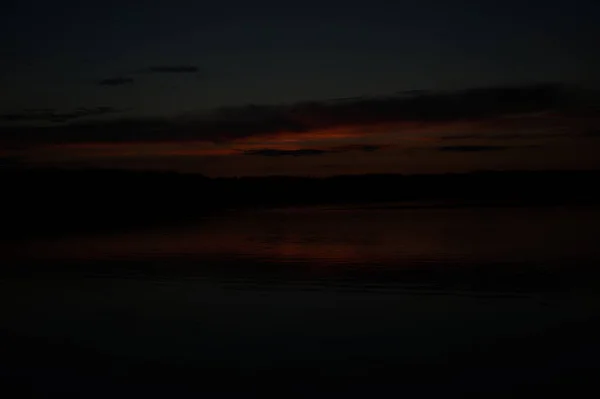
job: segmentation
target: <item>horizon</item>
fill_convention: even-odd
[[[275,178],[308,179],[322,180],[339,178],[386,177],[423,177],[432,176],[439,177],[450,176],[508,174],[561,174],[566,173],[577,174],[600,173],[600,168],[578,169],[486,169],[452,172],[444,172],[432,173],[428,172],[418,173],[402,173],[394,172],[318,175],[284,174],[237,175],[219,176],[212,176],[197,172],[166,169],[139,169],[104,167],[88,167],[36,166],[11,165],[1,168],[0,173],[43,173],[47,172],[66,173],[117,173],[147,175],[175,175],[197,177],[208,179],[263,179]]]

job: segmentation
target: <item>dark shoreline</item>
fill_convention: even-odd
[[[600,192],[596,188],[596,182],[600,181],[600,171],[498,171],[435,175],[364,175],[321,178],[287,177],[283,176],[232,178],[208,178],[201,175],[113,170],[16,169],[0,171],[0,180],[4,193],[3,222],[0,235],[4,239],[26,239],[36,237],[119,231],[149,227],[185,224],[231,210],[269,209],[308,206],[323,206],[330,207],[349,206],[371,208],[387,203],[400,208],[440,207],[447,208],[482,207],[584,207],[600,205]]]

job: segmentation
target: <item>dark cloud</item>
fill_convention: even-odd
[[[41,113],[51,113],[55,111],[55,109],[53,108],[26,108],[28,109],[24,109],[23,112],[32,113],[36,113],[34,112]]]
[[[284,131],[291,132],[306,132],[316,127],[305,121],[290,114],[289,109],[285,106],[267,106],[249,105],[242,107],[226,107],[215,110],[197,122],[207,134],[210,132],[210,139],[217,142],[266,134],[272,134]]]
[[[439,139],[443,140],[466,140],[480,138],[483,136],[480,134],[460,134],[458,135],[452,135],[444,136]]]
[[[97,116],[101,116],[119,113],[121,110],[112,107],[104,106],[89,108],[83,107],[67,112],[60,112],[53,109],[27,109],[20,112],[0,115],[0,120],[11,122],[64,122],[87,117]]]
[[[525,140],[544,139],[562,137],[571,136],[571,133],[564,133],[560,132],[558,133],[510,133],[492,134],[484,136],[487,140]]]
[[[487,88],[447,92],[429,92],[378,98],[361,98],[351,101],[318,103],[318,102],[299,104],[287,110],[298,118],[303,116],[317,124],[330,125],[345,123],[354,123],[359,124],[401,121],[418,122],[442,122],[490,118],[509,114],[534,112],[551,109],[562,105],[567,99],[565,89],[556,85],[532,85],[534,86]]]
[[[556,109],[570,101],[569,94],[559,85],[536,85],[523,87],[493,88],[438,93],[428,92],[420,94],[375,98],[358,97],[354,100],[314,102],[277,106],[249,106],[217,110],[211,117],[212,128],[216,131],[222,130],[224,140],[254,135],[258,132],[270,133],[280,131],[292,131],[299,132],[340,126],[377,124],[398,122],[439,123],[473,120],[483,120],[510,114],[529,113]]]
[[[444,152],[480,152],[497,151],[501,151],[513,148],[508,146],[484,145],[461,145],[459,146],[445,146],[437,147],[438,150]]]
[[[529,140],[553,138],[569,136],[572,134],[560,132],[558,133],[511,133],[505,132],[507,133],[497,133],[491,134],[487,133],[454,135],[444,136],[440,137],[441,141],[448,140],[452,141],[459,140],[484,139],[488,141],[493,140],[493,141],[512,140]]]
[[[98,84],[102,86],[120,86],[132,84],[134,83],[134,79],[129,77],[116,77],[114,78],[110,78],[104,79],[99,81]]]
[[[199,72],[199,68],[195,66],[176,65],[174,66],[153,66],[146,69],[140,72],[151,73],[165,73],[186,74],[191,74]]]
[[[591,138],[600,138],[600,130],[591,130],[581,133],[580,137]]]
[[[430,91],[429,90],[417,89],[412,89],[414,90],[409,90],[397,91],[396,94],[399,95],[411,96],[414,95],[420,95],[428,93],[430,93]]]
[[[346,97],[332,98],[324,101],[329,102],[348,102],[362,100],[368,98],[364,96],[354,96],[352,97]]]
[[[326,154],[332,151],[313,149],[287,150],[270,149],[266,148],[265,149],[251,150],[243,151],[244,155],[254,155],[271,157],[290,156],[295,156],[293,157],[302,156],[310,156],[321,155]]]
[[[376,145],[347,145],[345,146],[340,146],[318,149],[310,149],[288,150],[274,149],[266,148],[254,150],[249,150],[243,151],[243,155],[253,155],[274,157],[283,156],[310,156],[327,154],[332,153],[340,153],[354,151],[372,152],[378,150],[384,146]]]
[[[541,145],[524,145],[514,146],[492,145],[460,145],[456,146],[443,146],[435,147],[436,151],[447,152],[465,153],[478,152],[491,152],[511,150],[518,149],[534,149],[544,147]]]
[[[384,123],[436,124],[440,123],[472,121],[492,121],[496,118],[508,115],[512,117],[544,111],[559,111],[566,108],[573,109],[580,105],[568,89],[556,85],[536,85],[519,87],[497,87],[449,92],[428,92],[388,97],[359,98],[342,101],[317,101],[283,105],[267,106],[252,105],[222,108],[193,116],[164,118],[108,119],[93,121],[81,121],[61,126],[0,126],[0,141],[12,141],[32,145],[42,145],[46,143],[83,142],[114,142],[203,141],[218,143],[264,135],[274,135],[284,132],[309,132],[332,128],[357,126],[361,128]],[[5,115],[1,118],[6,121],[44,121],[69,120],[91,115],[81,110],[71,113],[40,112]],[[451,145],[447,151],[456,151],[469,146],[457,146],[455,150]],[[365,147],[366,151],[376,149]]]
[[[353,144],[349,145],[333,147],[332,150],[338,152],[353,151],[374,152],[379,150],[386,146],[382,145],[366,145],[356,144]]]

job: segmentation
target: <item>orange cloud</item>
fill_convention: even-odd
[[[553,134],[557,137],[575,129],[594,131],[600,124],[600,118],[594,112],[580,113],[572,111],[584,106],[569,99],[568,94],[559,87],[545,86],[515,88],[490,88],[452,92],[376,98],[363,97],[345,102],[318,102],[271,106],[246,106],[217,110],[191,117],[119,119],[48,126],[0,126],[0,147],[5,146],[4,156],[17,156],[27,162],[78,162],[87,160],[117,162],[136,159],[141,162],[178,157],[186,161],[204,157],[209,162],[219,159],[247,162],[238,158],[245,154],[330,154],[356,150],[375,151],[384,148],[401,148],[434,149],[450,138],[478,141],[459,145],[499,145],[486,141],[502,137],[542,139]],[[555,105],[564,103],[570,106],[561,108]]]
[[[461,121],[430,123],[408,122],[403,121],[360,125],[346,125],[322,128],[299,132],[284,131],[235,139],[223,144],[219,144],[203,141],[173,142],[166,141],[156,142],[91,142],[69,143],[48,145],[28,151],[28,157],[43,161],[60,160],[66,161],[72,160],[108,158],[196,157],[219,157],[239,155],[250,151],[268,148],[273,150],[290,151],[297,151],[305,149],[325,149],[356,145],[374,145],[381,147],[403,146],[408,142],[416,142],[426,144],[439,142],[441,136],[455,134],[481,133],[496,127],[492,124],[487,125],[474,121]],[[518,121],[512,119],[510,125],[518,125]]]

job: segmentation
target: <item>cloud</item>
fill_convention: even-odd
[[[383,145],[372,145],[354,144],[350,144],[352,145],[348,145],[333,147],[332,150],[337,152],[352,151],[375,152],[387,146]]]
[[[508,146],[486,145],[460,145],[458,146],[443,146],[436,148],[440,151],[445,152],[480,152],[497,151],[501,151],[513,148]]]
[[[571,135],[569,133],[561,132],[556,133],[556,132],[541,133],[537,132],[518,133],[503,132],[505,133],[495,133],[491,134],[489,133],[467,134],[453,135],[443,136],[439,139],[444,140],[456,141],[459,140],[484,139],[487,141],[517,140],[531,140],[553,138],[569,136]]]
[[[254,155],[271,157],[286,156],[308,156],[321,155],[333,153],[340,153],[354,151],[373,152],[382,148],[382,145],[346,145],[342,146],[332,146],[334,147],[315,149],[316,148],[301,149],[287,150],[283,149],[263,148],[242,151],[244,155]]]
[[[324,101],[333,103],[337,102],[350,102],[359,100],[363,100],[367,98],[366,96],[353,96],[351,97],[337,97],[326,100]]]
[[[600,129],[598,130],[589,130],[584,132],[580,134],[580,137],[591,138],[600,138]]]
[[[265,149],[249,150],[243,151],[243,155],[254,155],[270,157],[291,156],[297,157],[300,156],[313,156],[326,154],[332,152],[332,151],[313,149],[286,150],[263,148]]]
[[[456,135],[450,135],[441,137],[441,140],[466,140],[470,139],[479,138],[481,137],[481,135],[475,134],[460,134]]]
[[[32,146],[51,144],[76,143],[170,142],[199,141],[226,145],[242,142],[255,142],[267,149],[274,148],[271,143],[332,140],[367,137],[371,134],[385,134],[401,137],[454,124],[459,127],[480,125],[492,129],[498,121],[510,118],[511,124],[517,126],[520,116],[525,120],[535,114],[559,115],[552,119],[539,115],[537,124],[547,124],[547,128],[553,128],[564,109],[574,109],[579,106],[578,99],[562,86],[549,84],[514,87],[496,87],[444,92],[420,92],[384,97],[359,97],[342,101],[317,101],[278,105],[253,105],[220,108],[191,116],[150,118],[119,118],[90,121],[78,120],[71,124],[58,126],[36,126],[34,122],[76,119],[95,114],[83,110],[72,113],[40,112],[5,115],[2,119],[6,121],[32,121],[30,126],[0,126],[0,141]],[[448,146],[445,151],[478,151],[486,151],[486,146]],[[573,123],[573,118],[562,117],[568,123]],[[377,150],[373,147],[363,147],[364,151]],[[181,67],[167,67],[177,71]],[[443,139],[427,138],[434,141]]]
[[[437,150],[443,152],[469,153],[478,152],[490,152],[503,151],[517,149],[532,149],[544,147],[541,145],[526,145],[514,146],[492,145],[459,145],[457,146],[441,146],[434,148]]]
[[[141,71],[143,73],[159,73],[180,74],[193,74],[199,72],[199,68],[195,66],[187,65],[174,65],[172,66],[153,66]]]
[[[484,135],[483,138],[490,140],[521,140],[544,139],[571,136],[570,133],[561,132],[555,133],[557,132],[542,133],[534,132],[532,133],[505,133]]]
[[[15,122],[61,122],[65,122],[86,117],[112,115],[123,111],[112,107],[104,106],[90,108],[84,107],[80,107],[68,112],[60,112],[54,109],[26,109],[20,112],[0,115],[0,121]]]
[[[114,78],[110,78],[104,79],[99,81],[98,84],[102,86],[120,86],[132,84],[134,83],[134,79],[129,77],[116,77]]]

